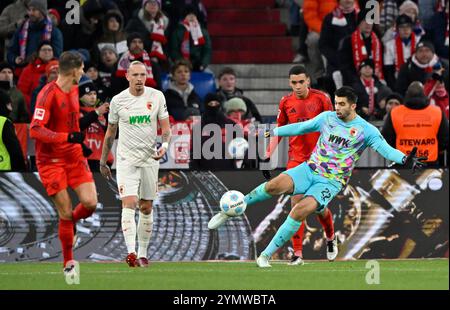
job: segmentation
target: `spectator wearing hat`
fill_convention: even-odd
[[[247,107],[247,111],[244,118],[254,118],[257,122],[262,122],[262,118],[255,104],[248,97],[244,96],[243,90],[236,87],[237,80],[236,77],[236,72],[230,67],[226,67],[221,70],[218,76],[219,88],[217,92],[220,99],[222,105],[228,100],[234,97],[238,97],[243,99]]]
[[[443,79],[444,68],[436,68],[431,76],[426,82],[424,86],[424,90],[425,94],[429,99],[431,104],[435,105],[441,108],[448,120],[449,114],[449,96],[444,84],[444,77]]]
[[[385,121],[387,117],[390,113],[392,109],[403,104],[403,97],[399,94],[395,92],[394,92],[390,94],[385,98],[384,97],[385,107],[385,114],[383,118],[383,121]]]
[[[416,35],[413,31],[413,20],[408,15],[404,14],[398,16],[395,23],[396,31],[395,37],[385,43],[384,58],[384,70],[388,86],[395,87],[395,81],[401,66],[408,61],[409,58],[414,54],[416,46],[420,40],[420,35]]]
[[[30,115],[25,103],[25,100],[23,95],[20,91],[14,84],[13,67],[5,61],[0,64],[0,90],[3,90],[11,99],[12,106],[12,110],[9,117],[13,123],[30,123]]]
[[[225,114],[229,120],[233,121],[236,124],[240,126],[244,134],[246,138],[249,131],[249,126],[253,121],[244,117],[247,111],[247,108],[244,100],[238,97],[235,97],[228,100],[224,104],[224,108]]]
[[[54,26],[54,27],[58,27],[60,25],[61,21],[61,17],[59,11],[54,8],[50,8],[48,11],[48,15],[51,19]]]
[[[85,66],[85,73],[87,77],[92,80],[97,90],[97,96],[100,101],[103,102],[109,101],[112,98],[111,89],[106,87],[103,84],[99,73],[98,66],[92,63]]]
[[[97,53],[106,45],[113,45],[119,56],[119,57],[128,50],[127,43],[127,36],[124,30],[124,19],[122,13],[118,10],[109,10],[105,15],[103,21],[103,35],[98,39],[97,46]]]
[[[221,101],[222,99],[220,95],[216,93],[210,93],[205,96],[204,102],[205,110],[202,116],[202,127],[203,127],[209,124],[216,124],[223,128],[224,128],[226,124],[234,124],[234,122],[227,118],[223,110]]]
[[[98,66],[98,74],[101,82],[106,88],[110,90],[110,93],[118,94],[121,91],[117,90],[113,91],[112,86],[112,79],[115,74],[117,67],[118,60],[119,60],[117,52],[112,45],[106,45],[101,49],[100,54],[100,62]]]
[[[7,57],[9,63],[15,67],[23,67],[27,64],[29,56],[38,50],[42,41],[49,41],[55,57],[59,57],[63,50],[63,39],[61,31],[56,27],[53,24],[47,13],[47,0],[31,0],[28,5],[28,17],[16,31],[13,36],[10,47],[8,48]]]
[[[413,23],[413,32],[418,36],[422,37],[425,35],[425,31],[419,19],[419,8],[416,3],[410,0],[405,0],[399,7],[399,16],[404,14],[408,16],[412,19]],[[396,28],[394,24],[393,26],[386,31],[383,36],[382,40],[384,44],[392,39],[394,39],[396,35]]]
[[[41,76],[45,74],[46,66],[48,62],[54,59],[53,47],[49,41],[44,41],[40,43],[36,53],[33,54],[29,63],[23,70],[19,78],[18,83],[18,88],[23,94],[27,105],[27,109],[30,110],[31,98],[32,94],[34,90],[39,84],[39,80]]]
[[[86,76],[82,76],[78,85],[80,102],[80,130],[85,132],[85,144],[92,152],[88,157],[88,161],[91,171],[98,172],[100,171],[100,162],[104,138],[107,127],[107,114],[109,110],[109,103],[103,103],[98,100],[97,95],[97,90],[92,80],[91,80]],[[113,157],[111,152],[108,157],[108,164],[112,165],[113,161]]]
[[[443,3],[443,1],[439,0],[438,5],[434,14],[431,19],[429,29],[426,29],[428,38],[432,42],[435,47],[436,53],[440,58],[449,59],[449,1],[447,0]]]
[[[46,65],[45,70],[45,74],[44,74],[40,76],[38,85],[33,91],[31,96],[30,107],[30,117],[34,114],[37,96],[44,86],[52,81],[57,79],[58,75],[59,65],[59,61],[57,60],[50,60]]]
[[[341,42],[344,38],[350,35],[355,31],[356,27],[357,12],[355,2],[350,0],[339,0],[335,9],[324,18],[322,25],[319,41],[319,50],[326,60],[326,69],[327,75],[332,77],[337,88],[342,87],[342,76],[339,70],[340,66],[340,60],[337,52]]]
[[[161,9],[161,0],[142,0],[142,6],[130,20],[125,28],[128,33],[137,32],[141,34],[144,39],[144,48],[150,56],[153,61],[158,63],[161,65],[166,65],[167,61],[167,56],[164,47],[167,43],[166,30],[169,24],[169,19],[164,14]]]
[[[187,6],[183,14],[184,18],[176,27],[170,38],[169,53],[172,61],[176,61],[180,59],[187,59],[192,63],[194,71],[204,71],[211,61],[212,50],[211,41],[208,32],[198,21],[195,9],[191,6]]]
[[[370,11],[366,10],[362,10],[358,13],[357,24],[357,29],[349,36],[343,39],[342,44],[339,50],[340,69],[343,79],[344,85],[350,85],[359,78],[357,72],[362,61],[368,58],[373,60],[375,69],[374,73],[380,81],[384,81],[383,68],[383,53],[381,41],[373,30],[373,23],[369,24],[366,20],[366,15],[370,17]]]
[[[434,46],[430,41],[422,40],[416,47],[415,52],[408,62],[402,65],[399,72],[395,86],[395,91],[403,95],[410,84],[414,81],[418,81],[423,84],[432,77],[433,73],[439,72],[443,68],[445,69],[441,75],[445,85],[448,85],[448,63],[442,62],[435,53]]]
[[[381,132],[383,136],[390,145],[403,152],[407,155],[415,145],[418,149],[418,156],[428,156],[427,163],[437,163],[439,154],[448,149],[449,129],[448,121],[439,107],[431,105],[424,91],[422,83],[416,81],[410,84],[405,94],[404,104],[392,109],[385,122]]]
[[[372,59],[364,59],[359,66],[359,79],[354,82],[352,86],[358,96],[357,113],[366,120],[381,120],[384,115],[384,109],[380,105],[380,101],[388,95],[391,91],[388,87],[383,84],[379,80],[374,74],[374,64]]]
[[[126,79],[126,73],[130,63],[134,61],[138,61],[142,62],[145,66],[147,71],[147,78],[145,82],[145,86],[161,89],[161,78],[160,67],[156,63],[151,61],[149,54],[145,51],[144,46],[144,40],[141,34],[136,32],[128,35],[127,40],[128,51],[125,52],[119,60],[116,73],[115,74],[117,82],[117,86],[112,85],[114,89],[119,92],[127,88],[130,85]]]
[[[26,171],[26,166],[20,143],[16,135],[15,129],[13,124],[9,117],[13,109],[11,98],[2,90],[0,90],[0,171]]]
[[[173,117],[175,121],[185,121],[185,113],[186,109],[191,108],[198,110],[200,115],[204,110],[202,102],[200,98],[194,89],[194,87],[190,82],[189,83],[192,69],[190,62],[184,59],[176,61],[171,70],[171,79],[168,88],[164,93],[169,114]]]

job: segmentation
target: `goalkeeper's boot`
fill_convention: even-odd
[[[256,262],[258,266],[258,267],[263,268],[268,268],[272,267],[269,263],[269,257],[263,254],[262,254],[257,258]]]
[[[334,238],[335,239],[328,241],[327,242],[327,259],[330,261],[334,261],[338,254],[338,242],[336,234]]]
[[[303,261],[302,257],[294,255],[293,255],[290,262],[287,264],[291,266],[300,265],[304,265],[304,261]]]
[[[137,261],[137,266],[145,268],[149,266],[149,262],[147,258],[145,257],[140,257]]]
[[[129,266],[130,267],[136,267],[140,266],[138,264],[137,257],[135,253],[129,253],[126,258],[126,262]]]
[[[230,217],[223,212],[221,210],[219,213],[212,217],[208,223],[208,228],[211,229],[216,229],[223,225]]]

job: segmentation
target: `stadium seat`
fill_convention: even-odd
[[[215,79],[214,75],[212,73],[200,72],[191,72],[191,78],[190,82],[194,85],[195,90],[202,101],[206,95],[211,92],[216,92],[216,88]],[[161,82],[163,91],[167,89],[169,85],[170,77],[168,74],[162,74],[161,78]]]

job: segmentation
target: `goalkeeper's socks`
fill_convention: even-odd
[[[288,216],[284,223],[280,227],[271,241],[262,254],[270,258],[273,254],[289,240],[290,240],[292,236],[296,233],[301,225],[301,221],[297,221],[288,215]]]
[[[85,206],[80,203],[79,203],[73,211],[72,216],[72,218],[74,223],[81,219],[83,219],[87,218],[93,214],[94,211],[95,210],[86,208]]]
[[[244,197],[244,200],[247,205],[249,205],[272,198],[272,196],[266,192],[265,187],[266,183],[268,182],[264,182],[257,187]]]
[[[325,208],[324,212],[320,214],[317,215],[318,220],[319,220],[324,230],[326,235],[327,241],[330,241],[334,239],[334,225],[331,211],[327,208]]]
[[[58,235],[61,243],[62,253],[63,253],[64,265],[65,266],[68,261],[73,260],[73,240],[74,236],[73,225],[74,225],[72,220],[67,220],[59,219]]]
[[[302,222],[302,223],[300,227],[296,233],[295,233],[291,239],[294,252],[294,255],[300,257],[302,257],[303,239],[304,238],[305,222]]]
[[[135,209],[126,208],[122,208],[122,216],[121,220],[122,230],[124,236],[125,244],[126,244],[128,253],[135,253],[136,249],[136,230],[135,213]]]
[[[149,243],[151,238],[153,226],[153,211],[149,214],[145,214],[139,211],[139,217],[137,229],[138,249],[138,259],[143,257],[147,258],[147,251]]]

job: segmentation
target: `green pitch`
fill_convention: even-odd
[[[343,261],[330,263],[323,261],[311,261],[302,266],[287,266],[285,262],[274,262],[271,269],[263,269],[257,268],[254,262],[187,262],[173,263],[159,262],[153,263],[147,268],[130,268],[124,263],[81,263],[80,285],[67,285],[63,276],[60,263],[0,263],[0,289],[120,289],[194,289],[213,290],[226,289],[253,289],[264,290],[293,289],[402,289],[449,289],[449,259],[436,259],[434,260],[379,260],[380,272],[380,284],[374,284],[370,285],[366,283],[366,276],[370,269],[366,268],[367,261]]]

